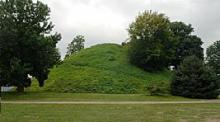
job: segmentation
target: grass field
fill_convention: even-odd
[[[179,104],[171,105],[173,104],[163,105],[30,105],[24,105],[2,104],[2,112],[0,116],[0,121],[3,122],[189,122],[220,122],[220,104]]]
[[[90,94],[82,93],[84,94],[76,93],[57,93],[35,92],[31,92],[21,93],[21,94],[14,92],[10,92],[12,93],[3,93],[2,96],[2,100],[27,100],[38,101],[36,100],[45,101],[176,101],[199,100],[197,99],[192,99],[180,97],[172,96],[149,96],[142,94]]]
[[[2,112],[0,116],[0,122],[189,122],[220,122],[220,104],[216,103],[216,104],[211,103],[199,104],[155,104],[151,105],[137,104],[111,104],[99,104],[101,105],[95,104],[91,105],[85,104],[80,104],[76,105],[72,104],[28,104],[2,104]],[[148,96],[141,94],[82,94],[60,93],[29,92],[20,94],[13,92],[9,93],[2,93],[2,101],[196,101],[200,99],[190,99],[181,97],[169,96]]]

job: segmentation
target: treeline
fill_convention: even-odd
[[[171,94],[176,95],[194,98],[217,98],[219,94],[218,88],[220,78],[219,79],[220,71],[220,41],[216,42],[207,49],[207,56],[205,59],[204,57],[201,39],[197,36],[192,34],[194,29],[190,24],[188,25],[183,22],[171,22],[168,17],[162,14],[155,12],[149,11],[145,11],[137,17],[135,21],[131,23],[128,29],[129,35],[129,41],[127,44],[129,51],[130,62],[135,65],[147,71],[154,72],[170,67],[174,67],[175,71],[175,74],[171,84]]]

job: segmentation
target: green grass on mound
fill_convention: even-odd
[[[164,71],[155,73],[149,73],[142,70],[130,64],[128,59],[127,52],[126,48],[116,44],[103,44],[101,45],[97,45],[90,48],[85,49],[76,54],[71,56],[64,60],[63,64],[51,70],[49,78],[46,82],[46,86],[42,89],[49,91],[58,92],[85,93],[147,93],[146,86],[147,86],[153,83],[157,83],[164,82],[169,88],[169,82],[172,74],[168,71]]]

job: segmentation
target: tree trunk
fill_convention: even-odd
[[[20,92],[24,92],[24,86],[17,86],[17,92],[22,93]]]

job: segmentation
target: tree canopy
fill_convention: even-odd
[[[34,77],[39,81],[39,85],[43,87],[44,82],[47,78],[49,70],[52,66],[60,61],[60,55],[56,46],[57,42],[61,39],[61,35],[57,33],[51,34],[52,30],[54,26],[50,20],[50,10],[48,6],[39,1],[34,2],[31,0],[5,0],[0,2],[0,77],[1,85],[17,86],[18,91],[23,91],[25,86],[26,87],[31,85],[31,80],[28,76],[30,75]]]
[[[164,14],[160,14],[156,12],[149,11],[145,11],[145,12],[139,15],[136,19],[130,26],[128,30],[130,38],[129,46],[129,55],[131,63],[144,69],[150,71],[154,71],[163,69],[169,66],[173,66],[177,67],[182,62],[185,57],[189,56],[194,55],[201,59],[204,57],[201,39],[197,36],[192,34],[193,30],[194,30],[190,24],[188,25],[182,22],[170,22],[168,18]]]
[[[207,53],[206,51],[207,55],[207,59],[209,66],[211,66],[219,76],[220,74],[220,41],[216,41],[215,43],[207,48]]]
[[[160,14],[156,12],[149,11],[145,11],[145,12],[139,15],[136,19],[130,26],[128,30],[130,38],[129,49],[129,54],[131,63],[149,71],[158,70],[164,69],[162,68],[167,67],[174,54],[174,43],[173,34],[171,30],[170,29],[170,22],[168,18],[163,14]]]
[[[85,41],[84,36],[80,35],[77,35],[68,46],[67,49],[66,57],[70,56],[70,55],[80,51],[82,49],[84,49],[84,43]]]
[[[214,71],[218,76],[218,86],[220,90],[220,41],[216,41],[215,43],[208,47],[206,54],[207,52],[207,62],[208,64]]]
[[[174,58],[171,63],[173,65],[176,67],[183,61],[185,57],[194,55],[201,59],[203,59],[204,55],[203,52],[203,48],[201,47],[203,43],[202,42],[200,38],[195,35],[191,35],[191,34],[193,31],[194,30],[190,24],[188,25],[182,22],[172,22],[170,25],[170,27],[174,35],[174,37],[176,41],[175,52]]]

